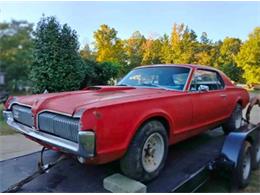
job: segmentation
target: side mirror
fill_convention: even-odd
[[[198,89],[198,91],[202,92],[206,92],[209,91],[209,87],[206,85],[200,85]]]

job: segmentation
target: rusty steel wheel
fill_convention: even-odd
[[[147,139],[143,147],[142,154],[142,163],[144,170],[148,172],[152,172],[154,171],[158,168],[162,161],[164,154],[164,145],[165,145],[164,141],[162,137],[163,136],[158,133],[152,133]]]
[[[156,120],[152,120],[147,122],[138,130],[129,147],[124,157],[120,160],[120,164],[122,172],[127,176],[134,179],[144,182],[151,180],[159,175],[164,166],[166,160],[168,149],[168,136],[165,127],[161,122]]]

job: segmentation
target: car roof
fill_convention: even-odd
[[[153,65],[145,65],[137,67],[134,69],[144,68],[159,67],[170,67],[168,66],[183,67],[192,68],[205,69],[218,71],[220,71],[212,67],[204,65],[187,64],[155,64]]]

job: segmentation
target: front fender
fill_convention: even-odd
[[[151,119],[156,118],[158,117],[163,118],[167,121],[169,127],[168,131],[169,139],[170,141],[172,138],[172,130],[174,122],[172,118],[170,117],[168,113],[163,110],[159,109],[153,109],[143,113],[139,118],[137,122],[133,127],[132,133],[131,134],[128,138],[127,143],[127,145],[129,145],[134,136],[137,132],[138,130],[143,124]]]

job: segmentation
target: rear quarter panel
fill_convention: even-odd
[[[229,116],[230,116],[238,103],[241,104],[242,108],[245,108],[247,105],[249,101],[249,94],[247,90],[243,88],[235,86],[232,82],[223,72],[219,71],[218,71],[220,74],[225,84],[225,93],[227,94],[227,98],[228,106],[226,107],[228,115]]]
[[[229,107],[228,105],[227,107],[229,115],[230,116],[238,103],[244,108],[246,107],[249,101],[249,93],[245,89],[234,86],[228,86],[227,88],[226,86],[227,99]]]

